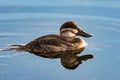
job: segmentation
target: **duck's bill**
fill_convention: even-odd
[[[79,30],[78,35],[88,38],[93,36],[92,35],[87,33],[82,30]]]

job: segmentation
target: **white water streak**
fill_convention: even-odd
[[[120,34],[120,30],[118,29],[108,27],[110,28],[106,27],[104,27],[100,26],[99,28],[107,30],[116,31],[114,32],[119,32]]]
[[[87,47],[88,50],[92,50],[103,51],[104,48],[99,48],[102,47],[108,48],[112,46],[108,45],[107,45],[100,43],[95,42],[91,44]]]
[[[101,16],[86,15],[82,15],[78,14],[80,15],[75,14],[77,15],[72,14],[68,13],[70,14],[65,13],[67,14],[59,13],[14,13],[8,14],[10,13],[3,13],[5,14],[1,13],[0,12],[1,18],[0,16],[0,20],[9,19],[7,20],[14,19],[34,19],[45,18],[43,19],[48,18],[52,18],[50,19],[55,18],[64,18],[62,19],[66,18],[81,19],[85,19],[98,20],[113,21],[120,21],[120,19],[118,18],[111,17]]]

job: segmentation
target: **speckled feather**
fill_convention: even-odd
[[[65,39],[60,39],[62,38],[58,35],[55,35],[51,34],[53,35],[48,35],[40,37],[32,41],[25,45],[20,47],[19,49],[31,52],[45,52],[43,53],[47,52],[45,53],[51,52],[66,51],[72,49],[70,50],[74,49],[73,50],[77,49],[77,44],[74,44],[80,42],[80,39],[76,38],[72,41],[70,42],[63,40]]]

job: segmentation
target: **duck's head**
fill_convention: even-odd
[[[87,38],[92,37],[92,35],[85,32],[81,29],[79,27],[76,23],[72,21],[67,21],[69,22],[66,22],[61,26],[60,31],[60,36],[64,39],[68,41],[70,41],[76,37],[77,36],[82,36]]]

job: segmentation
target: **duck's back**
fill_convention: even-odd
[[[20,49],[26,51],[34,53],[36,52],[37,53],[41,52],[42,53],[56,52],[61,51],[65,51],[69,45],[70,45],[72,44],[68,42],[62,39],[61,39],[59,35],[45,35],[47,36],[43,36],[36,39],[21,47]]]

